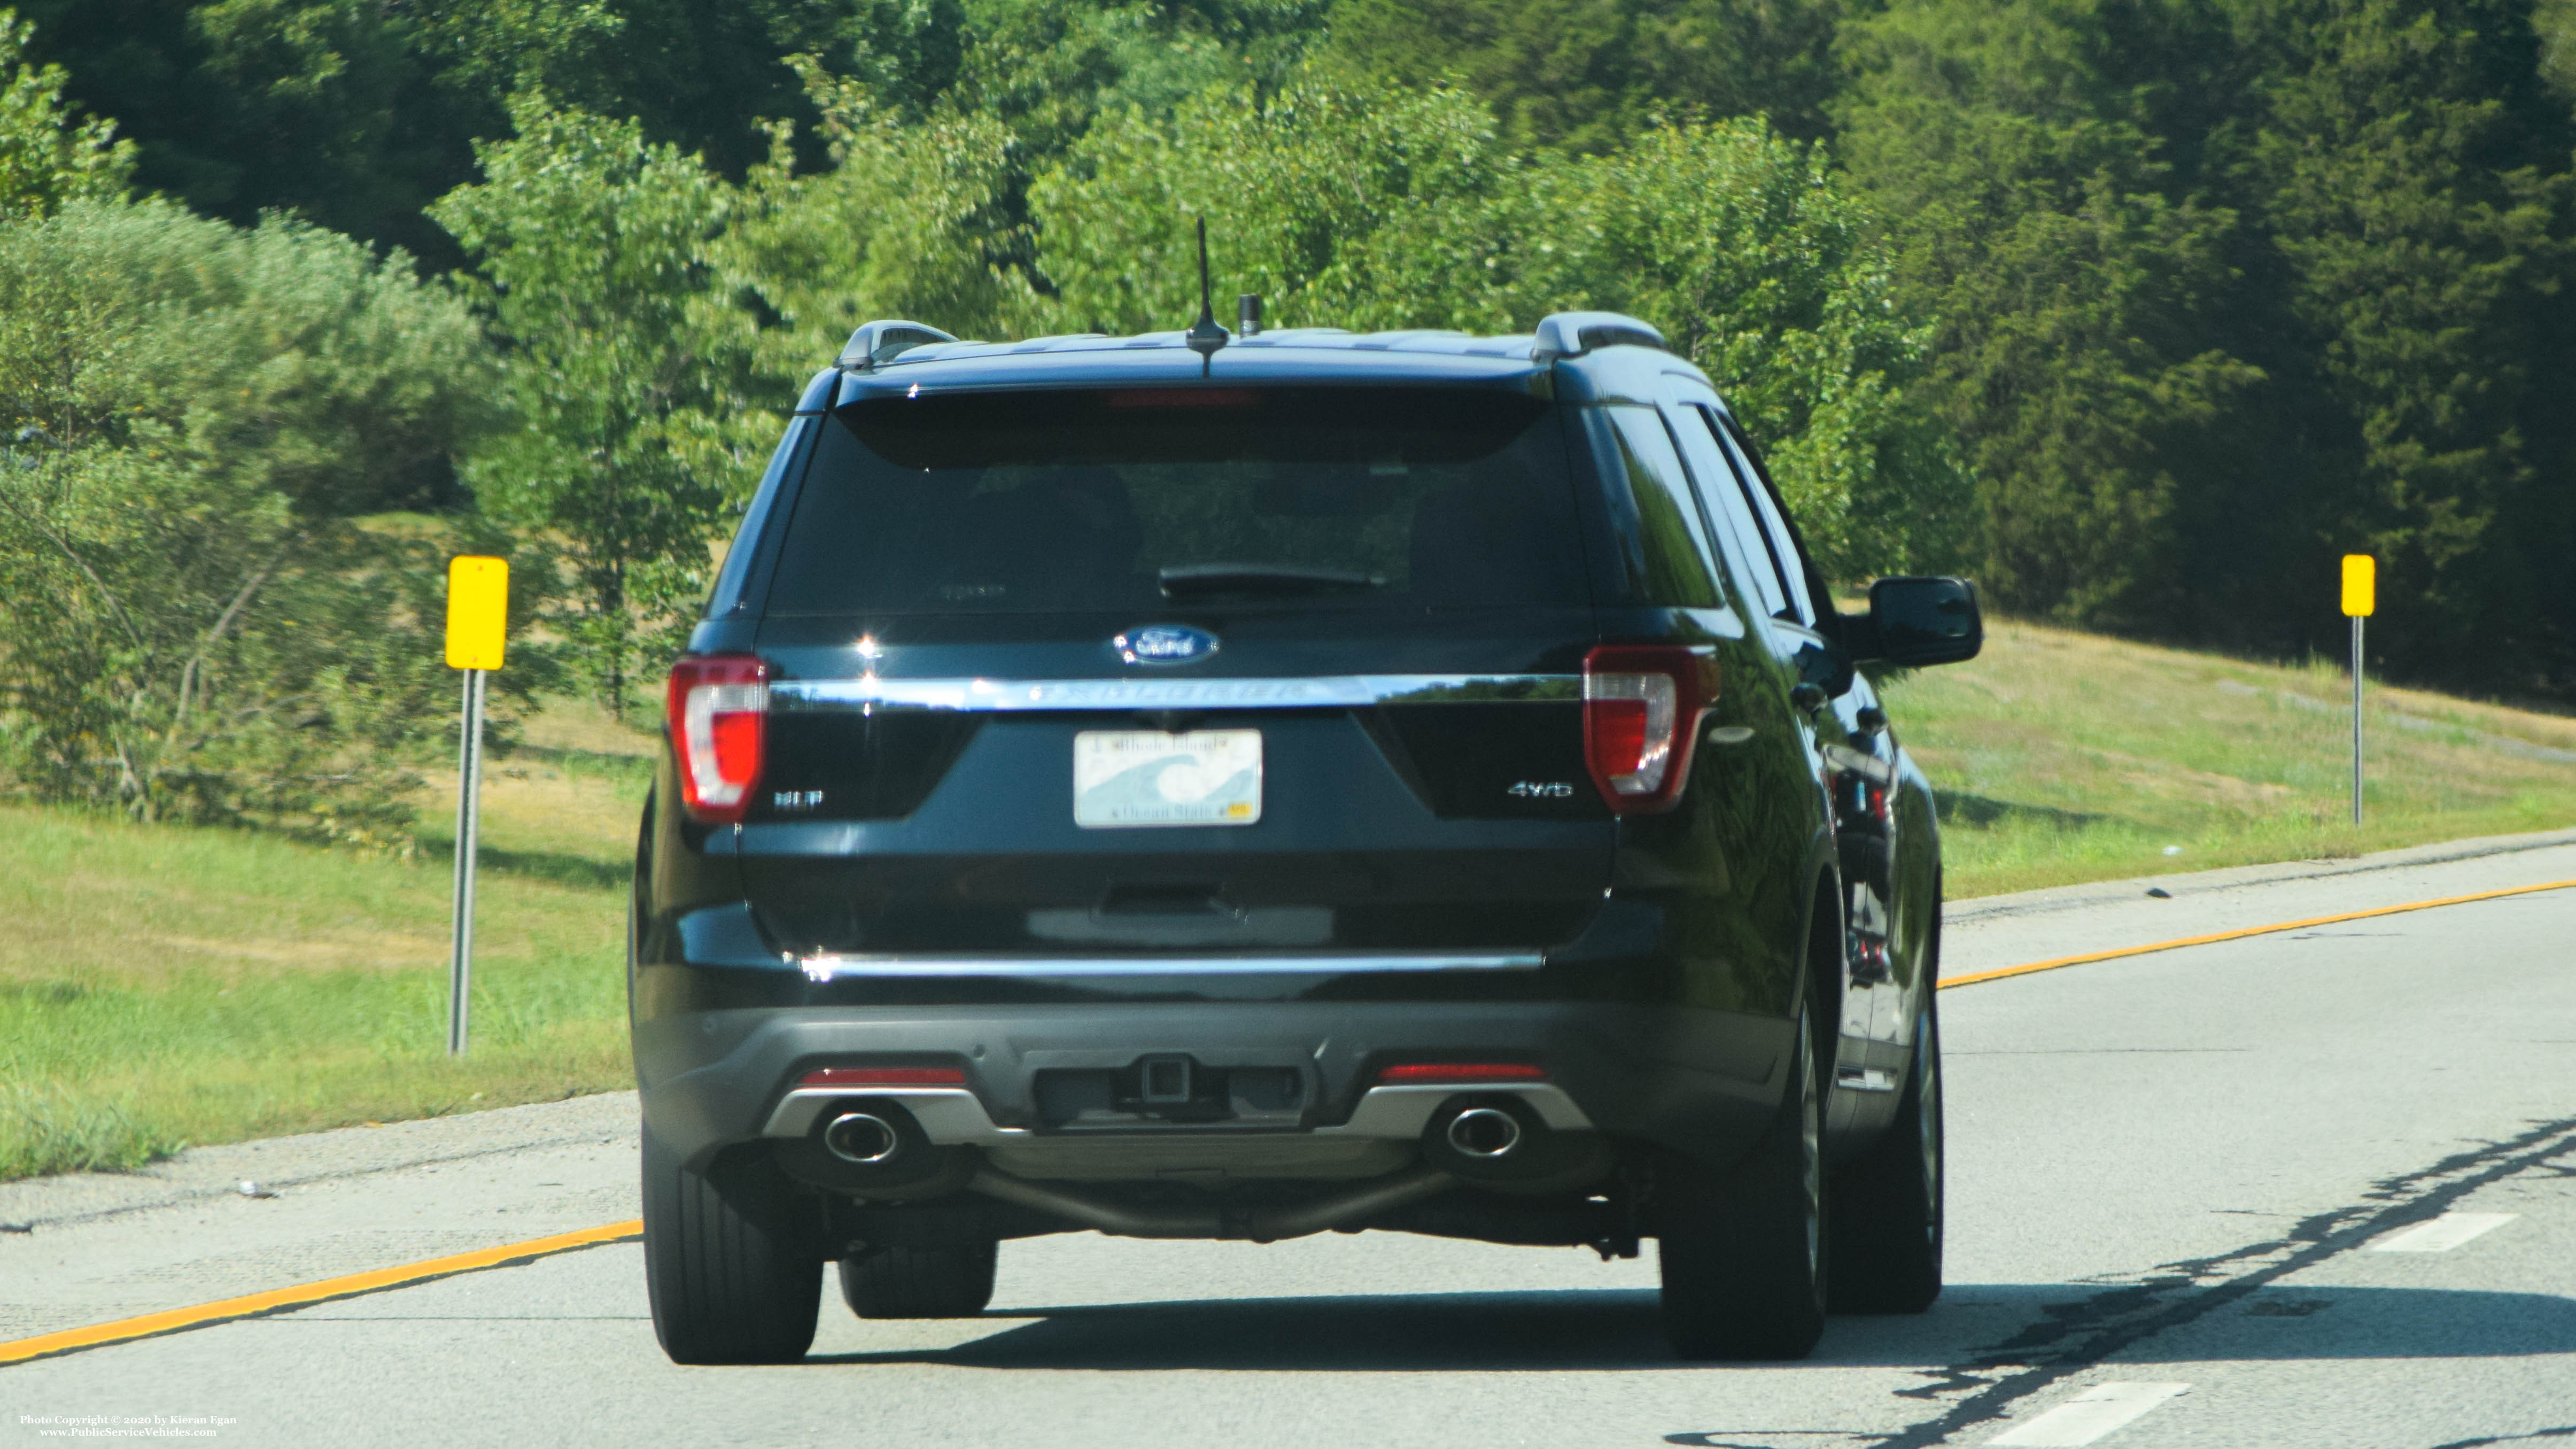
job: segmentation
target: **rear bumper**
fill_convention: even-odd
[[[859,1097],[899,1103],[913,1116],[932,1145],[1014,1148],[1032,1145],[1045,1135],[1030,1127],[1006,1127],[996,1123],[973,1090],[956,1087],[801,1087],[787,1092],[764,1124],[761,1136],[788,1140],[806,1136],[823,1112],[836,1103]],[[1418,1140],[1440,1104],[1465,1091],[1480,1097],[1508,1096],[1526,1104],[1538,1120],[1554,1131],[1592,1131],[1598,1128],[1564,1089],[1551,1082],[1456,1085],[1376,1085],[1365,1090],[1348,1121],[1307,1129],[1317,1138],[1407,1142]],[[1106,1132],[1088,1131],[1054,1134],[1065,1140],[1106,1137]]]
[[[1186,1130],[1201,1138],[1353,1144],[1409,1139],[1453,1088],[1377,1087],[1377,1069],[1396,1059],[1506,1059],[1540,1064],[1547,1081],[1509,1088],[1550,1126],[1660,1145],[1711,1162],[1731,1161],[1749,1149],[1774,1116],[1794,1028],[1789,1020],[1692,1008],[1581,1002],[1198,1002],[816,1007],[681,1011],[639,1019],[633,1039],[646,1122],[665,1146],[694,1163],[732,1144],[805,1133],[827,1099],[862,1093],[796,1091],[797,1078],[816,1067],[884,1063],[952,1065],[966,1076],[963,1087],[898,1092],[935,1143],[1082,1157]],[[1037,1103],[1037,1074],[1053,1069],[1118,1069],[1150,1055],[1184,1055],[1206,1070],[1293,1070],[1304,1084],[1294,1129],[1250,1132],[1215,1123],[1116,1131],[1046,1126]]]

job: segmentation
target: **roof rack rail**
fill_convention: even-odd
[[[959,341],[956,337],[925,324],[900,320],[877,320],[862,325],[853,334],[835,362],[837,367],[848,372],[868,372],[915,347]]]
[[[1638,319],[1612,312],[1586,311],[1551,314],[1540,321],[1535,330],[1534,361],[1545,363],[1608,346],[1633,345],[1669,351],[1669,346],[1659,330]]]

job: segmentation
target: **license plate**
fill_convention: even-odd
[[[1081,731],[1074,740],[1074,817],[1083,829],[1255,824],[1261,816],[1262,748],[1258,729],[1174,733],[1155,731]]]

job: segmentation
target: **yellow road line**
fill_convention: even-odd
[[[514,1266],[537,1258],[600,1244],[635,1239],[642,1234],[641,1220],[622,1222],[408,1264],[0,1344],[0,1365],[256,1316],[492,1267]]]
[[[2079,965],[2337,923],[2548,891],[2576,888],[2576,879],[2571,879],[2409,903],[2188,937],[2137,946],[2069,956],[1970,974],[1940,978],[1937,987],[1945,989]]]

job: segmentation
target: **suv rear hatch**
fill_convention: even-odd
[[[892,957],[1536,953],[1579,934],[1609,883],[1614,825],[1584,769],[1579,673],[1594,636],[1577,505],[1558,408],[1518,390],[1376,384],[1364,387],[1151,387],[865,397],[826,417],[777,548],[757,644],[771,678],[764,767],[739,842],[748,898],[772,944],[792,953]]]

